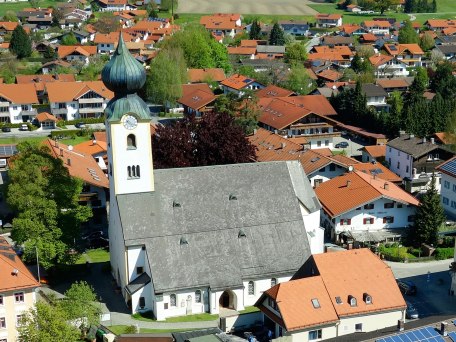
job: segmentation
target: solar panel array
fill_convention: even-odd
[[[404,332],[393,336],[389,336],[384,338],[377,339],[376,342],[443,342],[445,341],[441,335],[432,327],[425,327],[418,329]]]
[[[0,146],[0,155],[5,156],[11,156],[17,153],[17,150],[16,145],[3,145],[5,146]]]
[[[449,332],[448,335],[451,339],[453,342],[456,342],[456,332]]]
[[[440,167],[441,170],[450,174],[455,175],[456,175],[456,160],[451,160]]]

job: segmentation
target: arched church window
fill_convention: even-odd
[[[136,167],[136,177],[139,178],[140,178],[140,167],[138,164]]]
[[[129,134],[127,137],[127,149],[135,149],[137,148],[136,143],[136,138],[134,134]]]
[[[175,307],[177,302],[176,297],[176,295],[175,294],[171,294],[170,297],[170,306]]]
[[[248,295],[254,295],[255,293],[255,286],[253,281],[250,281],[248,284]]]
[[[129,166],[127,167],[128,177],[131,178],[132,176],[132,172],[131,168],[132,170],[131,166]]]
[[[196,290],[195,293],[195,302],[197,303],[201,303],[201,292],[200,290]]]
[[[136,167],[133,165],[132,167],[131,165],[132,175],[131,177],[136,178],[137,177],[136,174]]]

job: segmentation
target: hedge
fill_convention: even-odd
[[[435,253],[434,251],[435,259],[437,260],[441,260],[450,259],[454,257],[454,248],[448,247],[446,248],[436,248]]]

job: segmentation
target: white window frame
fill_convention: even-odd
[[[22,290],[22,292],[16,292],[14,293],[15,303],[24,303],[25,301],[25,294]],[[22,298],[22,300],[18,300],[18,297],[16,296],[21,296]]]
[[[308,340],[310,341],[321,340],[322,338],[322,329],[316,329],[318,330],[313,330],[308,332]]]

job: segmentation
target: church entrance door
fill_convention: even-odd
[[[235,309],[235,294],[230,290],[225,290],[221,295],[219,300],[219,304],[221,308]]]

